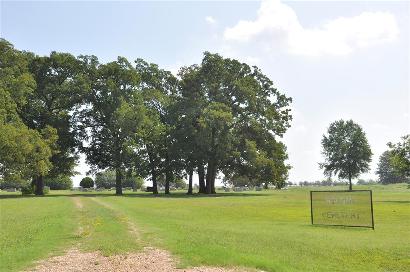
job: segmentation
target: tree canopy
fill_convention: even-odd
[[[389,148],[390,146],[391,152],[391,164],[394,169],[401,175],[405,177],[410,178],[410,135],[407,135],[402,137],[402,141],[398,143],[394,144],[392,143],[388,143]]]
[[[37,85],[35,80],[29,69],[29,63],[33,56],[27,53],[18,51],[9,43],[3,39],[0,39],[0,148],[0,176],[4,179],[27,179],[34,178],[36,187],[36,194],[43,194],[43,183],[39,178],[46,174],[53,166],[50,160],[51,156],[55,153],[56,142],[58,138],[55,128],[46,125],[37,130],[29,127],[24,121],[23,108],[30,104],[28,102],[29,98],[34,92]]]
[[[94,187],[94,180],[90,177],[84,177],[80,182],[80,186],[84,188],[90,188]]]
[[[393,163],[393,155],[391,151],[385,151],[380,157],[377,170],[376,173],[379,177],[379,182],[383,184],[387,184],[398,183],[402,182],[405,180],[405,176],[396,169]]]
[[[372,152],[363,129],[351,120],[345,121],[341,119],[330,124],[327,134],[323,135],[322,142],[323,154],[325,158],[325,162],[319,164],[324,171],[325,175],[330,176],[335,173],[340,178],[349,180],[349,190],[352,190],[352,179],[357,178],[360,174],[369,170],[369,164],[371,161]]]
[[[292,100],[282,94],[273,86],[273,82],[256,67],[251,67],[234,59],[224,58],[219,55],[206,52],[201,64],[183,68],[180,72],[181,82],[181,100],[184,105],[181,109],[182,123],[189,133],[183,135],[187,143],[196,146],[197,153],[193,154],[185,150],[187,167],[192,168],[196,163],[200,180],[200,192],[215,193],[215,180],[218,173],[222,172],[225,176],[242,175],[266,184],[271,183],[281,187],[287,177],[289,166],[284,164],[287,158],[285,146],[277,139],[283,136],[290,124],[291,118],[289,106]],[[206,174],[202,171],[206,165]],[[204,174],[206,182],[202,181]]]

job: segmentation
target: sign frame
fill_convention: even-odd
[[[355,227],[370,228],[374,230],[374,216],[373,203],[372,190],[328,190],[330,191],[324,190],[312,190],[314,191],[310,191],[310,195],[311,213],[311,223],[312,225],[325,226],[338,226],[351,227]],[[348,192],[352,193],[357,192],[370,192],[370,199],[371,219],[371,226],[357,226],[353,225],[337,224],[322,224],[314,223],[313,216],[313,205],[312,194],[316,192],[318,192],[322,193],[326,192],[333,193]]]

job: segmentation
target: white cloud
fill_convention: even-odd
[[[295,12],[290,6],[282,3],[278,0],[263,0],[257,14],[257,18],[252,21],[247,21],[241,20],[235,26],[225,29],[224,36],[225,40],[232,41],[246,42],[253,41],[260,42],[267,51],[275,46],[280,45],[285,47],[288,52],[292,54],[310,56],[333,55],[346,55],[357,49],[394,41],[398,37],[399,31],[396,19],[390,12],[365,12],[353,17],[339,17],[328,21],[315,28],[306,28],[301,25]]]
[[[205,20],[207,23],[212,25],[217,23],[216,19],[211,16],[207,16],[206,15]]]

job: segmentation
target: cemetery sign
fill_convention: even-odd
[[[339,226],[362,227],[374,228],[373,206],[372,199],[372,190],[354,190],[352,191],[310,191],[311,209],[311,221],[312,225],[328,225]]]

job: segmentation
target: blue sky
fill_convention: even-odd
[[[312,180],[324,178],[317,165],[322,159],[320,152],[320,140],[330,122],[343,118],[351,118],[361,125],[366,132],[374,154],[371,171],[361,177],[367,178],[374,177],[378,158],[385,149],[387,141],[399,141],[400,136],[410,132],[410,40],[410,2],[322,2],[291,1],[281,2],[277,0],[255,1],[198,2],[182,1],[149,2],[137,1],[116,2],[100,1],[83,2],[75,1],[42,2],[3,1],[1,5],[0,35],[20,49],[32,51],[40,55],[49,54],[52,50],[76,54],[94,54],[103,62],[114,60],[119,54],[131,60],[141,57],[174,72],[181,66],[200,62],[203,51],[217,52],[259,66],[275,83],[277,88],[294,99],[293,107],[294,119],[292,127],[284,137],[290,156],[289,162],[293,167],[290,173],[290,181]],[[83,162],[79,170],[83,172],[86,168]]]

